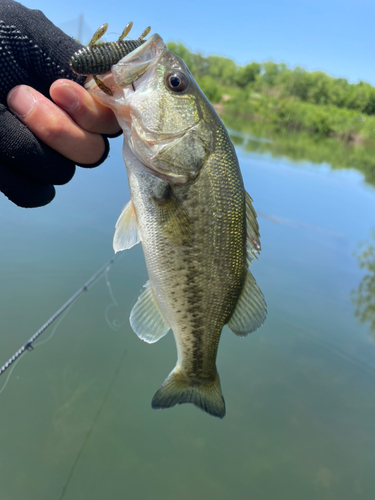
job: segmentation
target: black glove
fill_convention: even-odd
[[[0,171],[0,190],[12,201],[22,207],[34,207],[46,205],[55,197],[54,185],[64,184],[71,180],[75,171],[75,164],[40,141],[7,108],[6,99],[8,92],[16,85],[25,84],[34,88],[49,98],[49,87],[58,78],[68,78],[82,85],[86,77],[76,75],[69,69],[69,60],[73,53],[79,49],[80,45],[54,25],[39,10],[30,10],[18,3],[11,0],[0,0]],[[97,166],[105,160],[109,151],[108,139],[103,136],[105,141],[105,152],[102,158],[95,164],[80,166],[89,167]]]

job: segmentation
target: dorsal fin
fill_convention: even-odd
[[[259,228],[257,221],[256,213],[252,205],[252,200],[249,194],[245,191],[246,217],[246,230],[247,234],[246,241],[246,261],[248,266],[251,265],[251,261],[254,259],[257,259],[257,254],[259,254],[261,249],[260,241]]]
[[[131,199],[125,206],[120,215],[116,223],[116,227],[113,241],[113,246],[115,253],[123,250],[128,249],[140,242],[139,234],[137,228],[136,212],[133,204]]]

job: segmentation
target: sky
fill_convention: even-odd
[[[375,85],[375,41],[374,36],[375,0],[284,0],[240,1],[234,2],[219,0],[156,1],[122,2],[118,0],[63,0],[59,2],[48,0],[24,0],[20,2],[27,7],[42,10],[49,19],[72,36],[77,36],[79,15],[84,15],[83,43],[87,43],[90,37],[102,23],[109,23],[108,35],[105,41],[115,40],[129,21],[133,21],[134,25],[129,37],[137,38],[146,26],[151,25],[153,33],[158,33],[166,41],[181,41],[191,50],[200,51],[205,55],[214,54],[229,57],[241,65],[254,61],[272,60],[286,63],[292,67],[299,65],[310,71],[321,70],[333,76],[347,78],[354,83],[363,80]]]

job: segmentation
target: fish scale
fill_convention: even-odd
[[[244,336],[261,326],[266,316],[266,306],[263,295],[247,267],[260,251],[258,224],[250,197],[245,191],[235,151],[227,132],[216,112],[200,90],[184,63],[167,49],[159,35],[153,35],[145,44],[119,62],[112,70],[114,96],[110,97],[89,86],[95,97],[114,111],[124,132],[123,158],[127,169],[131,200],[125,207],[117,222],[114,243],[115,252],[128,248],[141,240],[149,278],[130,315],[131,326],[140,338],[150,343],[156,342],[172,328],[177,348],[177,364],[152,399],[152,408],[161,409],[184,403],[191,403],[212,415],[221,418],[225,416],[225,406],[216,365],[217,352],[222,329],[225,324],[238,336]],[[130,86],[130,76],[137,79],[135,88]],[[167,84],[172,77],[176,85]]]
[[[244,213],[244,201],[240,196],[242,184],[237,176],[233,176],[234,180],[230,183],[220,181],[220,177],[227,178],[231,168],[235,168],[235,161],[217,162],[222,155],[220,149],[202,170],[197,182],[188,188],[175,188],[175,193],[178,199],[184,200],[184,206],[192,225],[192,240],[189,245],[174,249],[172,260],[170,242],[156,229],[143,245],[150,278],[157,282],[156,288],[167,297],[165,301],[173,311],[166,314],[174,317],[174,322],[171,326],[176,335],[184,339],[181,343],[182,352],[187,348],[192,349],[193,357],[181,355],[183,369],[187,371],[190,377],[196,379],[214,380],[216,375],[215,360],[218,341],[211,341],[220,335],[222,325],[226,323],[241,290],[245,269],[243,264],[245,243],[243,239]],[[173,281],[180,286],[180,297],[170,293]],[[217,142],[219,146],[225,133],[219,128]],[[215,248],[215,254],[201,252],[205,248]],[[214,210],[202,210],[203,200]],[[212,215],[218,212],[226,214],[218,218]],[[232,253],[237,245],[240,249],[238,253]],[[206,332],[204,340],[202,336],[202,328]],[[207,287],[207,282],[211,282],[213,286]],[[189,320],[184,318],[187,310]],[[215,256],[220,265],[215,265]],[[216,300],[212,301],[212,295],[216,295]],[[197,352],[204,353],[197,358]],[[185,334],[179,335],[181,328]],[[223,262],[227,263],[223,269]]]

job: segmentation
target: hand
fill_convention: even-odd
[[[85,89],[76,83],[69,80],[61,79],[53,83],[50,89],[50,94],[54,103],[48,99],[39,92],[31,87],[24,85],[17,86],[8,94],[7,103],[9,108],[17,117],[42,142],[78,165],[93,167],[100,163],[106,152],[108,143],[104,140],[102,134],[110,136],[118,135],[121,130],[115,117],[110,109],[101,105],[95,100],[90,95]]]
[[[81,46],[50,22],[40,11],[30,10],[11,0],[0,0],[0,70],[2,77],[0,81],[0,190],[12,201],[21,207],[37,207],[49,203],[55,195],[54,185],[67,183],[74,176],[75,164],[92,168],[105,160],[109,150],[108,139],[98,134],[113,135],[119,130],[110,112],[96,104],[81,86],[86,78],[72,73],[69,67],[69,58]],[[77,107],[67,96],[73,91],[77,96]],[[49,90],[55,104],[49,99]],[[14,109],[16,116],[9,109]]]

